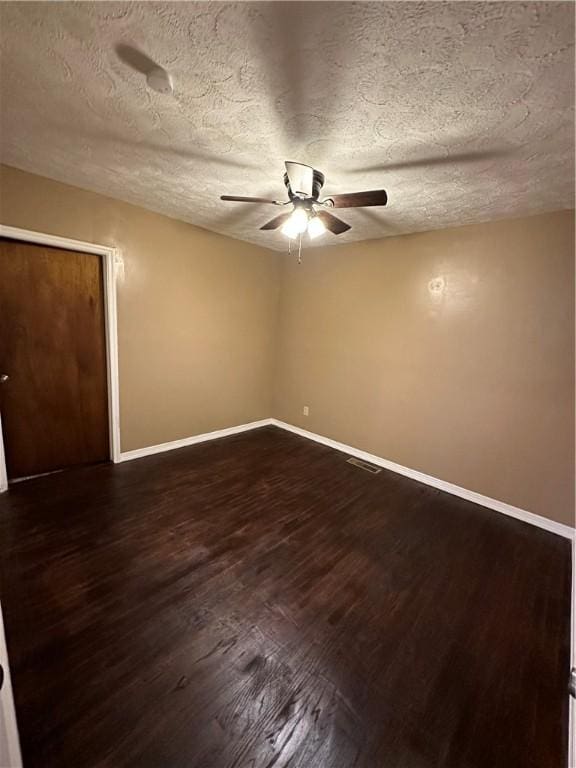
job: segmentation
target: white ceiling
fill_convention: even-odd
[[[338,211],[353,229],[337,239],[327,233],[318,243],[360,240],[574,206],[574,5],[570,2],[421,2],[91,3],[1,3],[0,142],[1,162],[156,210],[218,232],[274,248],[284,248],[287,242],[279,232],[259,232],[257,227],[279,212],[272,207],[220,202],[221,193],[283,196],[283,160],[307,162],[326,173],[326,194],[385,187],[390,195],[388,208]],[[144,73],[152,61],[170,70],[176,87],[171,97],[147,89]]]

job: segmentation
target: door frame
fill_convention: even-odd
[[[118,359],[117,312],[116,287],[117,267],[122,265],[122,259],[119,252],[116,248],[19,228],[0,224],[0,236],[25,242],[79,252],[98,255],[102,258],[107,372],[109,443],[110,458],[113,463],[120,462],[119,378]],[[7,490],[8,482],[0,414],[0,493]]]
[[[4,722],[4,729],[0,726],[0,735],[5,741],[5,752],[8,758],[8,768],[22,768],[22,762],[18,729],[13,694],[5,632],[1,604],[0,606],[0,661],[4,670],[4,683],[0,693],[0,715]]]
[[[571,669],[576,669],[576,534],[572,540],[571,556],[572,578],[571,607],[571,626],[570,649],[570,663]],[[569,696],[569,728],[568,767],[570,768],[576,764],[576,700],[573,696]]]

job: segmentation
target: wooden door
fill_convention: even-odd
[[[0,386],[0,409],[8,475],[9,479],[24,477],[74,465],[104,461],[109,458],[106,352],[102,263],[100,256],[15,241],[2,238],[0,242],[0,373],[9,376]]]

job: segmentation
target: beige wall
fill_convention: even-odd
[[[118,283],[118,319],[122,450],[129,450],[272,416],[558,521],[573,525],[574,487],[574,213],[564,212],[342,246],[308,249],[300,266],[293,258],[215,234],[146,210],[9,168],[0,167],[0,223],[119,247],[124,260],[124,277]],[[310,406],[310,417],[302,416],[303,405]]]
[[[124,278],[118,282],[118,334],[120,381],[121,446],[124,451],[164,442],[271,416],[273,338],[276,324],[279,256],[273,252],[232,239],[124,203],[3,166],[0,170],[0,223],[120,248],[124,263]]]
[[[292,259],[284,259],[277,358],[274,416],[409,467],[564,523],[574,524],[574,212],[557,213],[307,251],[300,266]],[[304,404],[310,406],[309,418],[301,415]]]

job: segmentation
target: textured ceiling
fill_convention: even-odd
[[[574,206],[574,7],[573,3],[463,2],[350,3],[346,2],[170,3],[5,3],[1,3],[0,157],[4,163],[147,207],[219,232],[274,248],[284,248],[287,242],[279,232],[258,232],[258,227],[279,211],[272,207],[220,202],[220,193],[283,196],[283,159],[309,163],[326,173],[326,194],[385,187],[390,195],[388,208],[339,211],[353,229],[337,239],[327,233],[317,243],[359,240]],[[144,74],[153,61],[170,70],[174,79],[174,95],[160,95],[147,88]]]

